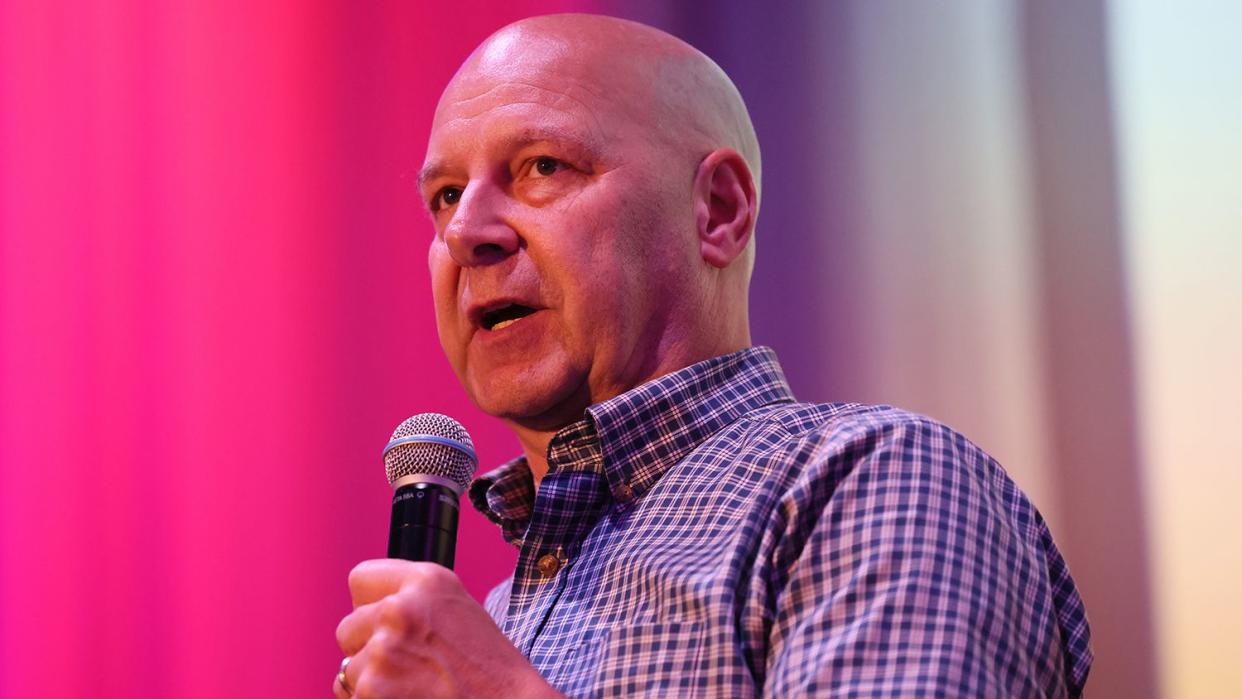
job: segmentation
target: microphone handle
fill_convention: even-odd
[[[455,492],[442,485],[426,482],[414,482],[398,488],[394,494],[389,538],[388,557],[416,561],[432,561],[449,569],[453,569],[459,512],[458,498]]]

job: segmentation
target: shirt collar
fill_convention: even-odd
[[[623,502],[640,497],[672,466],[707,439],[748,412],[773,402],[792,401],[793,397],[774,353],[770,348],[760,347],[710,359],[652,381],[587,409],[598,435],[605,473],[614,497]]]
[[[564,470],[603,469],[613,499],[623,506],[641,497],[674,464],[715,433],[747,413],[765,405],[795,400],[773,350],[766,347],[756,347],[706,360],[651,381],[588,408],[581,419],[559,430],[549,444],[549,475]],[[476,509],[501,526],[507,540],[520,543],[530,518],[535,492],[526,458],[518,458],[480,477],[470,487],[470,498]]]

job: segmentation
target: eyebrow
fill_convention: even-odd
[[[553,143],[580,157],[595,158],[600,151],[594,138],[590,138],[579,132],[564,128],[546,127],[530,127],[522,129],[513,140],[506,142],[505,147],[512,151],[518,151],[531,145],[546,142]],[[420,170],[417,179],[418,188],[421,193],[428,183],[451,172],[454,168],[444,161],[438,160],[429,163]]]
[[[424,190],[428,182],[442,177],[449,169],[445,163],[441,161],[437,161],[429,163],[421,169],[417,177],[417,187],[420,192]]]

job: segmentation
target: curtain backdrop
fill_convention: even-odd
[[[485,466],[517,454],[512,435],[469,403],[440,355],[424,256],[432,234],[414,188],[436,99],[457,66],[488,33],[519,17],[561,11],[608,12],[660,26],[712,54],[738,84],[755,120],[766,164],[752,309],[755,342],[774,346],[802,399],[886,402],[928,413],[960,429],[1000,459],[1046,515],[1085,594],[1099,659],[1090,684],[1094,696],[1212,695],[1242,678],[1237,669],[1201,673],[1202,653],[1173,653],[1169,639],[1192,639],[1213,613],[1242,622],[1237,601],[1215,612],[1178,607],[1196,583],[1161,576],[1173,561],[1211,571],[1212,548],[1173,537],[1195,508],[1171,515],[1150,487],[1184,468],[1242,486],[1220,450],[1193,464],[1140,428],[1174,365],[1196,357],[1193,347],[1147,351],[1167,335],[1149,308],[1168,282],[1148,254],[1162,244],[1126,202],[1152,164],[1126,148],[1142,136],[1117,94],[1116,28],[1142,12],[1106,11],[1101,3],[673,2],[607,0],[475,2],[12,2],[0,4],[0,671],[0,697],[123,697],[326,696],[339,658],[332,631],[349,608],[345,574],[358,561],[385,553],[389,496],[379,453],[393,427],[410,414],[433,410],[457,416],[472,433]],[[480,515],[464,514],[457,571],[477,598],[509,572],[516,554]],[[1213,292],[1224,313],[1242,315],[1236,279]],[[1236,330],[1209,332],[1220,359],[1242,349]],[[1217,404],[1219,413],[1242,419],[1236,400]],[[1237,265],[1217,264],[1210,279],[1225,280]],[[1242,66],[1234,51],[1216,64]]]

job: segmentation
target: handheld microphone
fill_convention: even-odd
[[[460,495],[468,486],[478,462],[471,439],[461,424],[452,418],[436,413],[423,413],[409,418],[398,426],[384,450],[384,461],[387,478],[394,491],[388,550],[388,557],[416,561],[432,561],[451,569],[454,563]]]

